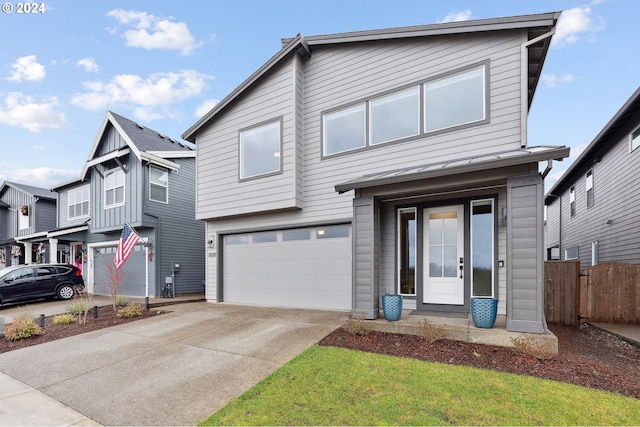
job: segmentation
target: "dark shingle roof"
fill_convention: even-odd
[[[158,132],[137,123],[113,112],[108,111],[139,150],[144,152],[151,151],[192,151],[195,149],[186,142],[181,142],[161,134]]]
[[[3,186],[10,186],[18,189],[35,197],[44,198],[55,200],[56,198],[56,193],[48,189],[33,186],[29,185],[12,182],[5,181]]]

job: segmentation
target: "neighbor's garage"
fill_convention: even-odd
[[[349,225],[321,227],[228,235],[224,237],[223,260],[223,300],[227,302],[305,308],[350,310],[352,305],[352,296],[351,229]]]
[[[117,294],[124,296],[133,296],[144,297],[146,293],[146,251],[142,244],[138,244],[125,263],[121,268],[122,272],[122,281],[119,286]],[[94,293],[98,294],[109,295],[112,281],[110,275],[107,265],[114,267],[113,261],[116,253],[117,246],[104,247],[96,248],[94,255]]]

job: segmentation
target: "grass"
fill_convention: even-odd
[[[459,366],[427,362],[315,345],[208,418],[200,425],[640,425],[640,400],[615,394],[548,380]]]

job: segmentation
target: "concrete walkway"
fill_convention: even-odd
[[[598,328],[617,336],[622,339],[628,342],[636,347],[640,348],[640,324],[623,324],[601,323],[589,323]]]
[[[35,346],[0,354],[0,425],[196,425],[339,326],[346,313],[340,312],[273,308],[196,302],[165,307],[170,313]]]

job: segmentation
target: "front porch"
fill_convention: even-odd
[[[514,339],[525,339],[530,340],[536,344],[538,348],[552,354],[558,354],[558,341],[556,336],[550,332],[540,334],[536,333],[512,332],[506,330],[506,315],[498,315],[494,327],[489,329],[484,329],[475,327],[470,315],[466,317],[443,317],[421,314],[413,310],[403,310],[400,320],[396,321],[386,321],[381,310],[379,318],[372,320],[367,320],[367,325],[376,331],[400,334],[421,335],[425,320],[429,321],[433,326],[441,329],[444,333],[446,339],[482,344],[509,347],[514,347]]]

